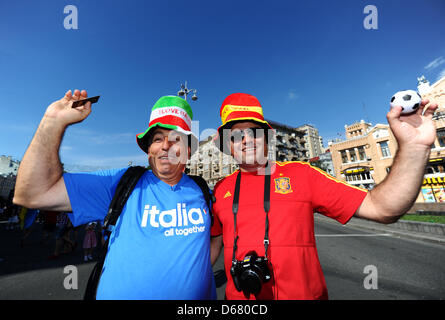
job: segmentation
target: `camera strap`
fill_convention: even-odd
[[[265,225],[264,245],[265,251],[265,257],[267,260],[267,254],[269,243],[269,223],[268,214],[270,210],[270,187],[271,179],[270,172],[268,172],[268,167],[270,166],[266,165],[266,171],[264,183],[264,210],[266,214]],[[236,261],[236,257],[237,243],[239,237],[237,233],[237,215],[239,207],[239,201],[241,178],[241,169],[237,175],[235,186],[234,196],[233,201],[232,210],[234,217],[234,240],[232,261]]]

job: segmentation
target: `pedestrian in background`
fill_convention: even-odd
[[[96,222],[91,222],[89,223],[88,223],[85,229],[86,230],[83,243],[84,255],[84,261],[94,260],[92,255],[94,249],[97,245],[97,239],[95,230],[97,225]]]
[[[19,222],[20,222],[18,215],[19,206],[18,208],[18,206],[13,204],[13,205],[7,207],[6,211],[6,215],[9,219],[8,218],[8,223],[6,229],[9,230],[13,230],[17,227],[19,226]]]
[[[24,214],[23,222],[23,226],[22,231],[23,229],[23,234],[20,241],[20,247],[23,248],[25,243],[25,241],[31,233],[33,229],[32,227],[40,211],[37,209],[27,209],[25,216]]]
[[[46,245],[49,238],[50,238],[51,234],[55,231],[56,227],[57,219],[58,212],[54,211],[41,211],[41,216],[43,220],[42,233],[42,238],[40,242],[42,245]]]
[[[70,239],[70,232],[72,228],[71,222],[70,222],[66,212],[60,212],[57,217],[56,230],[56,243],[55,250],[53,255],[49,257],[50,260],[59,258],[60,254],[65,254],[69,253],[73,251],[75,247],[75,243]]]

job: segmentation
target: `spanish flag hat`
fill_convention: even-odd
[[[198,139],[191,131],[193,115],[192,109],[185,99],[175,96],[163,96],[156,102],[152,108],[148,127],[145,131],[136,135],[136,139],[139,146],[146,154],[148,151],[150,133],[157,127],[174,130],[179,132],[188,136],[189,145],[191,148],[191,155],[196,151],[198,144]]]
[[[238,122],[250,121],[258,123],[265,129],[273,129],[268,122],[264,120],[263,111],[262,107],[258,99],[252,95],[244,93],[233,93],[225,98],[220,109],[220,113],[222,124],[217,130],[217,133],[214,140],[215,145],[223,152],[228,153],[227,148],[224,148],[224,141],[227,140],[224,135],[223,129],[230,129],[232,125]]]

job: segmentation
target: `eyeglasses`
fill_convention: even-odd
[[[231,134],[230,138],[232,142],[240,142],[247,136],[250,138],[254,139],[258,139],[264,137],[264,129],[262,128],[250,128],[242,130],[236,129],[231,132]]]

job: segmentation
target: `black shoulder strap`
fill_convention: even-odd
[[[113,198],[110,203],[109,208],[107,215],[104,220],[104,224],[103,226],[104,230],[109,230],[109,226],[114,226],[122,211],[122,210],[126,203],[136,184],[142,175],[147,169],[144,167],[138,166],[134,166],[128,168],[120,180],[117,187]]]
[[[95,300],[97,289],[101,275],[108,247],[111,230],[110,226],[114,226],[117,220],[120,215],[125,204],[133,190],[138,180],[147,169],[140,166],[133,167],[129,167],[123,175],[119,182],[114,195],[110,203],[108,213],[104,220],[103,230],[109,236],[104,246],[102,254],[98,261],[95,265],[89,277],[83,300]]]
[[[188,175],[200,188],[201,189],[204,196],[204,198],[209,208],[211,219],[211,225],[213,225],[213,221],[212,204],[215,200],[214,196],[210,192],[207,182],[201,176],[189,175]]]

